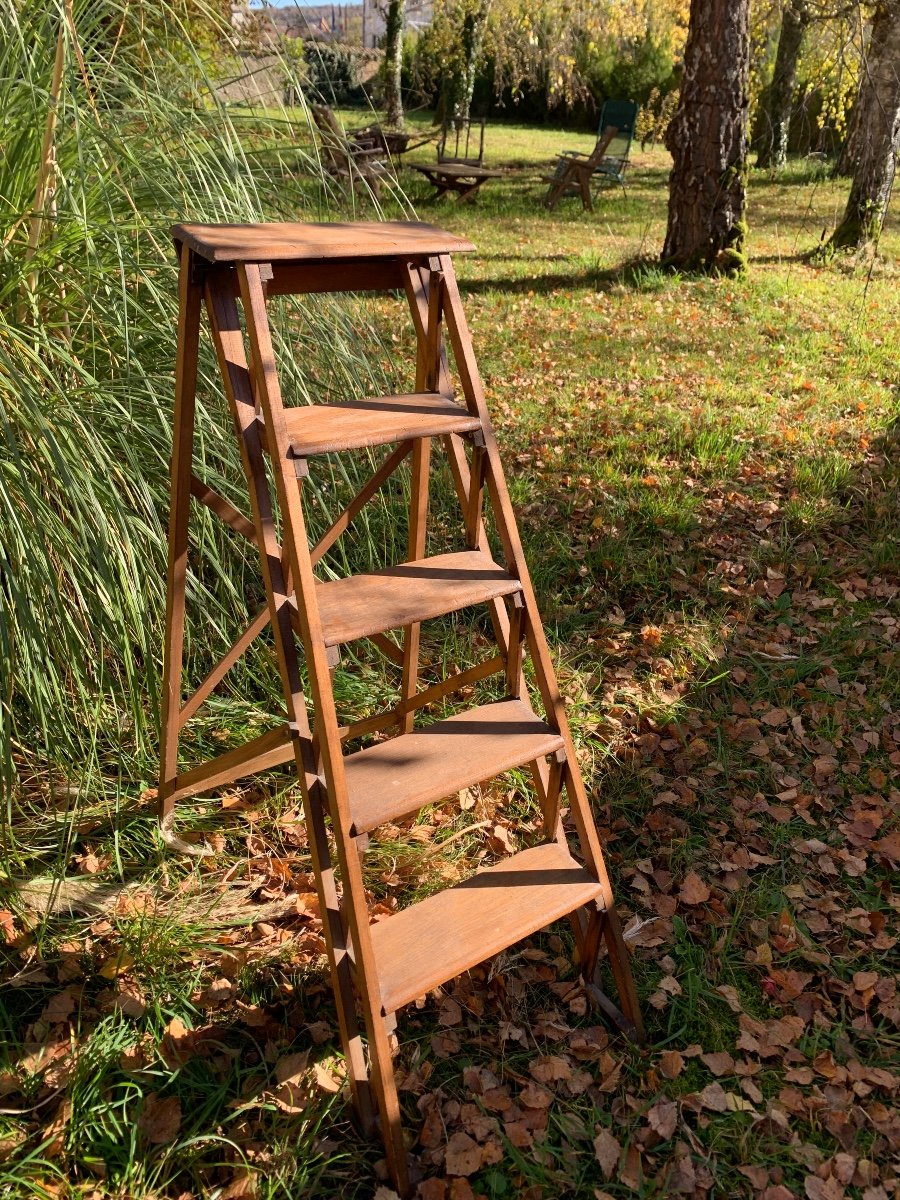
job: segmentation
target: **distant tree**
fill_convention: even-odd
[[[448,63],[449,69],[445,75],[442,102],[444,119],[462,122],[469,119],[477,74],[481,61],[485,30],[491,6],[491,0],[457,0],[455,16],[458,28],[456,53],[452,55]]]
[[[813,15],[809,0],[788,0],[783,9],[773,78],[764,101],[762,138],[757,157],[757,167],[763,168],[784,166],[787,156],[788,133],[797,77],[797,71],[805,33]]]
[[[434,0],[434,19],[416,41],[411,72],[413,83],[426,98],[437,97],[446,115],[467,115],[477,82],[491,86],[497,99],[506,104],[523,104],[536,119],[557,108],[598,105],[611,96],[640,100],[671,91],[686,32],[689,0],[533,0]]]
[[[855,151],[852,185],[843,217],[828,243],[834,249],[860,248],[877,241],[882,228],[894,180],[897,155],[900,150],[900,0],[883,0],[876,7],[863,66],[860,90],[852,119],[851,134]]]
[[[667,131],[666,144],[674,158],[669,184],[668,226],[662,254],[662,262],[684,269],[736,275],[744,269],[745,214],[749,95],[749,0],[692,0],[679,104]]]
[[[385,117],[388,125],[395,128],[402,128],[404,121],[401,90],[401,81],[403,50],[403,38],[405,23],[405,0],[389,0],[384,9],[385,21],[385,55],[383,65],[384,99]]]

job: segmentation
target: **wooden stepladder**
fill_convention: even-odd
[[[159,797],[162,828],[169,840],[177,800],[295,759],[351,1089],[364,1131],[380,1130],[396,1187],[408,1195],[410,1185],[389,1036],[401,1007],[559,918],[570,917],[586,989],[624,1030],[640,1040],[643,1031],[625,943],[522,550],[450,257],[472,245],[426,224],[397,222],[331,225],[176,226],[173,233],[180,256],[180,298]],[[369,923],[364,887],[364,849],[369,832],[508,770],[529,766],[542,813],[542,834],[535,844],[373,925]],[[418,343],[414,393],[306,406],[284,407],[267,316],[268,295],[395,290],[406,295]],[[192,495],[259,548],[267,605],[187,701],[182,698],[182,670],[189,508]],[[287,710],[281,726],[197,768],[178,770],[179,731],[269,622],[272,628]],[[252,515],[247,517],[193,474],[192,451],[198,344],[204,306],[240,448]],[[405,459],[412,461],[407,563],[328,582],[317,579],[314,567]],[[488,605],[498,652],[480,664],[421,688],[418,663],[421,622],[481,603]],[[370,638],[400,672],[400,701],[387,711],[354,723],[340,724],[331,685],[338,646]],[[375,474],[315,545],[310,547],[304,511],[304,482],[318,455],[376,446],[389,447]],[[431,453],[436,438],[447,456],[461,510],[459,544],[434,557],[424,557]],[[492,675],[499,682],[497,699],[430,724],[414,724],[416,711]],[[622,1010],[600,993],[595,980],[600,949],[605,943]],[[395,736],[346,755],[341,743],[389,729]],[[531,708],[522,670],[528,652],[544,717]],[[580,857],[571,854],[560,814],[565,791]],[[483,517],[485,498],[491,506],[502,564],[494,559]],[[462,402],[454,397],[444,338],[452,351]],[[310,695],[301,684],[301,647]],[[402,629],[402,648],[385,634]]]

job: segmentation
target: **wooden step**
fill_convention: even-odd
[[[554,842],[522,851],[458,884],[371,926],[371,932],[384,1014],[390,1013],[504,949],[599,897],[602,887],[569,854],[564,847]]]
[[[316,591],[326,645],[333,646],[425,620],[519,591],[520,583],[487,555],[479,551],[461,551],[412,561],[373,572],[322,583]]]
[[[340,222],[318,223],[270,222],[259,224],[178,224],[172,227],[172,237],[211,262],[246,262],[277,263],[289,261],[314,262],[367,258],[425,258],[435,255],[470,251],[475,249],[470,242],[426,223],[405,221],[383,222]]]
[[[341,402],[315,404],[291,407],[284,410],[288,433],[294,455],[302,457],[398,442],[410,439],[473,431],[481,428],[480,420],[450,398],[439,393],[414,393]]]
[[[396,737],[348,756],[344,760],[353,836],[369,831],[386,822],[409,816],[427,804],[437,802],[465,788],[559,750],[564,741],[521,700],[504,700],[474,708],[416,731]]]

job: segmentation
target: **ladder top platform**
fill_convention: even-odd
[[[177,224],[170,229],[174,239],[212,263],[259,262],[319,262],[332,260],[410,257],[416,258],[471,251],[475,248],[469,241],[425,223],[418,222],[390,221],[391,222],[315,223],[270,222],[257,224]]]

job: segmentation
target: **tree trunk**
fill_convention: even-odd
[[[780,168],[786,163],[789,127],[795,88],[798,62],[810,16],[806,0],[790,0],[783,12],[772,83],[768,91],[763,118],[764,128],[756,166],[763,168]]]
[[[683,79],[678,107],[667,131],[666,144],[675,161],[670,175],[668,224],[661,261],[678,268],[725,274],[741,274],[746,264],[744,249],[749,96],[749,0],[691,0],[689,31],[684,56]]]
[[[861,100],[867,84],[866,67],[868,48],[862,32],[863,46],[861,53],[861,73],[856,95],[850,114],[847,132],[833,172],[836,177],[852,178],[859,158],[862,139],[860,128],[863,107]]]
[[[867,53],[863,63],[863,77],[853,122],[857,156],[850,193],[842,220],[830,239],[829,245],[834,248],[862,247],[878,240],[891,194],[900,142],[900,0],[890,0],[876,7]]]
[[[860,103],[861,91],[860,87],[851,110],[847,133],[833,171],[834,177],[852,178],[859,156],[861,145],[861,136],[859,132]]]
[[[484,36],[491,0],[470,0],[464,10],[460,31],[460,52],[457,69],[448,81],[448,87],[445,102],[445,117],[459,124],[469,119],[477,72],[480,61]]]
[[[385,26],[384,91],[385,115],[387,126],[399,129],[403,127],[404,119],[401,91],[403,40],[405,21],[405,0],[389,0],[385,10]]]

